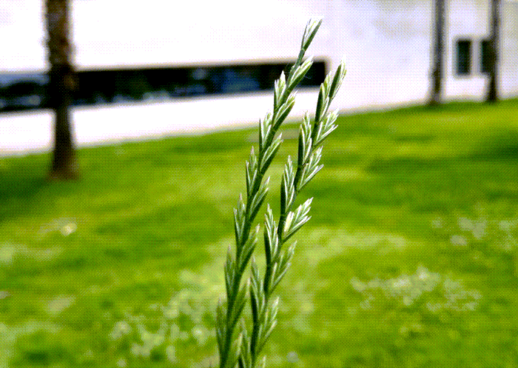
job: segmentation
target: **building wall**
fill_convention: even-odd
[[[433,18],[433,0],[341,0],[337,9],[335,21],[339,42],[345,45],[343,52],[347,55],[349,71],[341,105],[345,107],[382,106],[409,103],[421,103],[426,101],[430,88]],[[489,0],[457,0],[447,2],[444,90],[444,98],[449,99],[472,99],[479,100],[484,98],[488,77],[480,72],[480,42],[489,37]],[[504,1],[502,11],[500,78],[500,92],[505,97],[518,96],[518,2]],[[457,76],[456,71],[456,41],[461,38],[472,39],[472,72],[467,76]]]
[[[504,2],[504,7],[502,15],[502,35],[502,49],[500,65],[502,73],[500,83],[502,92],[504,96],[518,96],[518,1],[514,0],[510,1]]]
[[[345,54],[349,71],[344,85],[333,106],[343,111],[426,102],[430,87],[431,47],[433,0],[264,0],[257,2],[238,0],[207,1],[203,0],[177,1],[149,0],[142,2],[114,0],[73,0],[73,37],[75,45],[75,62],[79,69],[95,69],[142,66],[183,66],[205,64],[245,63],[249,61],[289,61],[297,55],[302,31],[309,17],[324,16],[324,24],[307,54],[326,59],[330,69],[334,69]],[[452,0],[448,2],[446,53],[445,98],[450,99],[483,99],[488,77],[478,72],[479,42],[488,37],[489,0]],[[0,4],[0,73],[43,71],[47,68],[44,45],[43,7],[41,0],[3,0]],[[187,105],[196,106],[199,111],[213,111],[214,128],[257,121],[264,114],[265,92],[243,96],[193,99]],[[518,95],[518,0],[503,0],[500,91],[506,97]],[[205,124],[188,115],[187,126],[173,126],[166,116],[181,116],[185,103],[171,101],[161,107],[142,104],[139,111],[161,110],[159,115],[153,115],[158,128],[138,132],[143,136],[159,135],[194,129]],[[468,76],[456,76],[455,71],[455,44],[463,36],[473,40],[473,72]],[[87,134],[84,126],[93,109],[74,109],[74,122],[80,143],[91,144],[102,140],[102,136]],[[96,121],[122,121],[123,106],[104,106],[96,109]],[[316,100],[316,90],[303,92],[304,106],[297,104],[297,117]],[[48,113],[29,113],[16,123],[45,121],[49,124]],[[125,123],[110,133],[110,139],[134,137],[134,133],[122,131],[133,126]],[[0,116],[0,136],[8,137],[14,130],[6,131],[4,127],[13,120],[9,115]],[[230,116],[227,109],[214,109],[217,103],[230,106],[236,101],[235,110],[246,105],[246,109]],[[41,146],[47,149],[50,145],[50,126]],[[12,150],[12,143],[8,148],[0,142],[0,152]],[[15,129],[22,136],[28,129]]]
[[[340,45],[339,51],[347,55],[348,74],[346,84],[340,96],[342,106],[349,108],[384,106],[403,103],[420,102],[425,98],[429,87],[430,49],[430,32],[431,28],[430,1],[404,0],[374,0],[370,1],[360,0],[338,1],[339,5],[335,17],[337,38]],[[339,55],[333,55],[335,59]]]
[[[343,95],[349,95],[340,102],[340,108],[365,107],[424,101],[429,89],[433,0],[264,0],[257,2],[234,0],[207,1],[203,0],[177,1],[149,0],[143,3],[115,0],[73,0],[73,36],[75,47],[74,60],[79,69],[98,69],[118,67],[242,63],[252,60],[267,61],[292,60],[297,53],[302,29],[309,18],[322,15],[326,20],[309,53],[327,60],[331,68],[335,68],[343,55],[347,56],[349,74]],[[478,72],[479,41],[488,37],[489,0],[456,0],[447,2],[446,96],[450,98],[480,98],[483,94],[487,78]],[[47,70],[44,45],[43,5],[41,0],[4,0],[0,6],[0,13],[7,14],[0,18],[0,47],[2,54],[0,61],[0,73]],[[504,2],[502,29],[502,92],[506,95],[518,94],[518,2],[508,0]],[[455,41],[462,36],[473,40],[473,73],[467,77],[455,77]]]
[[[479,67],[480,53],[480,41],[489,37],[489,2],[485,0],[462,0],[464,1],[449,2],[448,7],[448,31],[449,35],[447,41],[447,67],[446,96],[452,98],[483,99],[487,77],[480,73]],[[455,45],[457,40],[462,38],[473,40],[472,51],[472,70],[469,76],[459,76],[455,74],[456,54]]]

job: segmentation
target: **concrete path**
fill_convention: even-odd
[[[119,105],[108,105],[101,107],[77,107],[73,109],[73,132],[76,143],[79,147],[133,140],[151,139],[182,134],[198,134],[223,129],[230,129],[247,126],[254,126],[267,112],[272,110],[273,99],[272,92],[234,96],[194,98],[169,102],[148,102]],[[49,151],[52,145],[52,113],[47,110],[33,112],[21,112],[0,114],[0,156]],[[317,91],[316,89],[299,92],[295,106],[290,119],[300,119],[306,110],[313,111],[316,103]]]

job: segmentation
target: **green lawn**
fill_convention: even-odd
[[[435,109],[419,107],[341,117],[338,130],[325,143],[324,169],[304,192],[314,198],[311,222],[296,236],[299,242],[292,267],[279,288],[281,303],[279,323],[267,348],[269,367],[343,368],[348,367],[518,367],[518,99],[491,106],[469,103],[454,103]],[[227,247],[233,243],[232,211],[240,191],[244,191],[244,163],[257,132],[248,130],[84,149],[78,151],[83,178],[78,182],[46,183],[49,155],[35,155],[19,158],[0,158],[0,367],[206,367],[217,364],[213,326],[213,310],[223,290],[223,264]],[[277,209],[279,177],[287,154],[296,152],[296,139],[287,140],[273,166],[270,201]]]

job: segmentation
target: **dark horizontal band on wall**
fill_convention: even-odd
[[[259,63],[255,64],[244,64],[213,66],[172,67],[98,70],[76,72],[77,87],[73,97],[73,105],[78,106],[144,101],[166,101],[171,99],[207,95],[221,95],[272,90],[276,80],[282,71],[288,72],[290,64],[282,63]],[[28,74],[0,74],[0,112],[40,109],[48,107],[49,98],[47,92],[48,77],[41,73],[30,73]],[[317,59],[301,83],[300,87],[318,87],[324,80],[326,73],[326,62]]]

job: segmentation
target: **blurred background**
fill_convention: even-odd
[[[324,145],[324,168],[300,199],[314,197],[312,219],[298,235],[299,244],[290,270],[278,289],[281,300],[279,323],[265,351],[270,367],[518,367],[518,14],[517,0],[305,0],[221,1],[2,0],[0,12],[0,367],[210,367],[218,364],[214,331],[214,312],[218,298],[224,294],[223,267],[227,247],[234,244],[232,209],[245,186],[244,164],[252,145],[257,146],[256,122],[272,109],[273,82],[296,60],[304,27],[310,18],[323,17],[323,23],[307,54],[315,63],[298,88],[296,105],[283,132],[285,142],[271,168],[272,182],[267,200],[278,214],[278,185],[287,156],[297,153],[297,124],[306,111],[313,113],[321,81],[345,58],[348,71],[343,87],[330,107],[339,111],[338,128]]]
[[[335,69],[342,58],[347,59],[348,81],[333,106],[344,111],[384,107],[426,102],[430,95],[435,28],[434,2],[430,0],[354,1],[267,0],[259,4],[241,3],[231,0],[217,2],[193,1],[177,4],[156,0],[143,4],[138,2],[121,5],[118,1],[77,0],[71,2],[69,31],[73,46],[71,57],[77,73],[77,87],[73,97],[76,138],[80,144],[213,128],[253,122],[268,108],[273,82],[287,64],[294,61],[298,52],[300,31],[310,17],[324,17],[323,27],[308,53],[315,56],[315,65],[304,82],[294,116],[300,117],[305,110],[304,106],[316,98],[317,88],[326,73]],[[2,134],[0,152],[50,148],[51,117],[44,110],[48,105],[46,70],[50,68],[46,55],[44,3],[31,0],[5,0],[0,6],[0,45],[2,52],[0,63],[0,113],[24,110],[39,112],[21,117],[2,114]],[[489,67],[489,44],[491,32],[490,2],[485,0],[449,1],[444,9],[442,95],[446,100],[457,99],[483,100],[487,86]],[[504,0],[500,6],[499,92],[504,98],[518,93],[518,74],[516,58],[518,47],[518,13],[516,1]],[[139,123],[145,116],[154,116],[145,129]],[[170,122],[166,115],[176,115],[182,121]],[[189,113],[193,107],[200,112],[196,118]],[[31,141],[25,131],[34,132],[35,138]],[[211,111],[210,119],[200,111]]]

